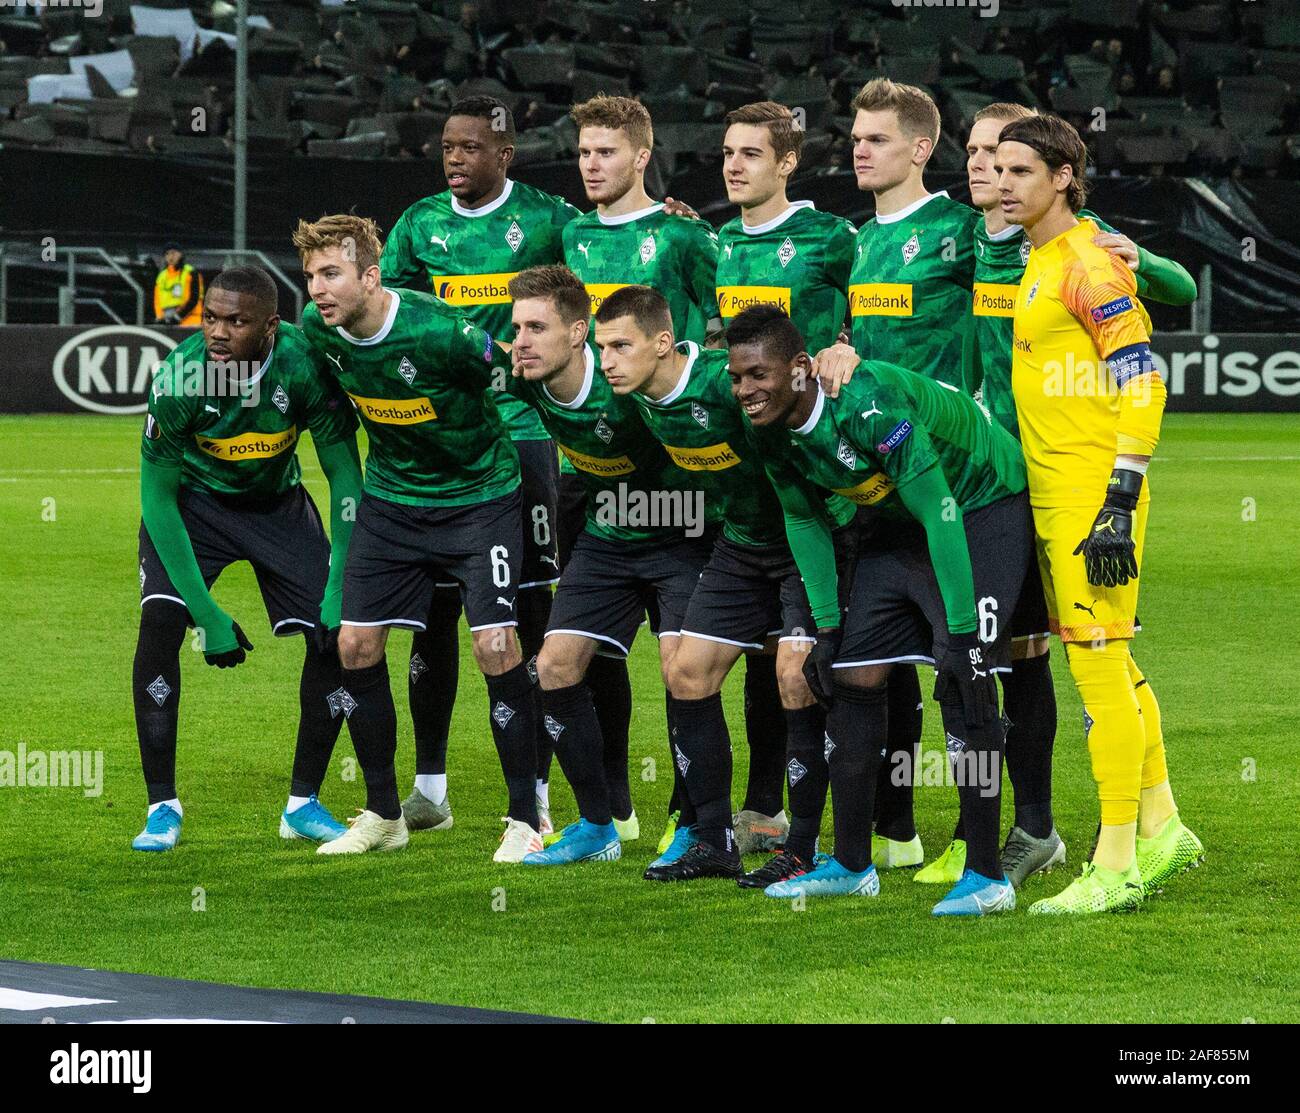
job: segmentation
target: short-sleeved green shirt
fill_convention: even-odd
[[[355,405],[369,440],[364,491],[389,501],[418,506],[453,506],[479,503],[507,494],[519,486],[519,460],[492,399],[506,359],[491,336],[435,295],[388,288],[391,300],[385,322],[374,336],[361,340],[325,323],[313,303],[303,313],[304,332]]]

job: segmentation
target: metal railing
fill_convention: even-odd
[[[304,303],[300,282],[293,281],[286,274],[273,260],[260,250],[231,248],[223,252],[223,266],[228,265],[231,260],[252,258],[258,261],[275,277],[282,283],[289,292],[294,301],[295,307],[294,324],[301,320]]]

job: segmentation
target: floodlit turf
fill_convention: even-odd
[[[454,830],[416,833],[405,852],[337,860],[276,837],[293,748],[301,642],[272,638],[248,566],[229,570],[215,592],[257,645],[244,667],[220,672],[186,649],[178,774],[186,814],[182,845],[166,855],[130,851],[145,812],[129,689],[138,611],[136,544],[139,418],[0,418],[0,550],[5,616],[1,750],[103,750],[104,793],[87,799],[78,788],[0,788],[0,956],[242,984],[376,995],[616,1021],[803,1020],[942,1021],[1297,1021],[1296,760],[1295,602],[1300,530],[1300,417],[1170,415],[1152,475],[1154,497],[1137,655],[1162,704],[1174,791],[1209,860],[1134,915],[1063,922],[1025,916],[1027,904],[1064,886],[1067,872],[1029,882],[1017,913],[985,922],[933,922],[928,911],[941,892],[886,874],[879,899],[810,901],[804,911],[717,880],[676,887],[642,882],[670,790],[658,673],[649,636],[638,639],[634,655],[633,793],[644,835],[619,862],[543,871],[491,863],[505,796],[486,721],[485,692],[466,649],[449,759]],[[1054,645],[1060,716],[1055,777],[1057,817],[1073,873],[1091,843],[1097,812],[1075,691]],[[955,788],[919,787],[916,812],[929,859],[944,847],[956,812]],[[412,732],[404,708],[409,634],[395,633],[388,653],[400,715],[399,779],[405,795],[413,768]],[[364,801],[345,733],[321,796],[342,817]],[[739,786],[747,762],[737,683],[727,688]],[[551,793],[557,823],[575,817],[558,769]],[[927,704],[926,749],[942,745],[937,709]],[[305,445],[308,483],[323,504],[322,475]]]

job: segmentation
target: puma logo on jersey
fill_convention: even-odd
[[[864,411],[860,414],[863,419],[868,418],[873,415],[879,415],[883,416],[883,412],[877,408],[875,400],[873,399],[872,404],[872,408],[867,411]]]
[[[436,243],[443,248],[444,252],[449,251],[448,242],[450,237],[444,238],[431,234],[429,243]]]
[[[338,371],[342,373],[341,359],[337,356],[331,353],[326,353],[326,358],[334,363]]]
[[[577,243],[577,249],[583,256],[583,257],[589,261],[589,243]]]
[[[557,557],[545,554],[543,554],[538,557],[541,562],[548,563],[555,567],[558,572],[558,561]]]
[[[210,404],[205,403],[204,408],[205,412],[208,412],[216,414],[220,414],[219,408]]]
[[[731,258],[732,252],[734,245],[729,243],[724,246],[724,250],[726,254],[726,257],[729,261]]]
[[[514,599],[512,596],[509,600],[502,596],[498,596],[495,601],[501,605],[508,607],[509,608],[514,606]]]
[[[470,334],[474,327],[472,324],[468,323],[462,327],[462,333],[466,335]]]
[[[1094,600],[1093,606],[1086,606],[1078,602],[1074,602],[1073,608],[1088,613],[1095,621],[1096,617],[1094,610],[1097,600]]]

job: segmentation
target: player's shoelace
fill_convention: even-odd
[[[1033,849],[1028,842],[1021,840],[1013,840],[1013,836],[1009,835],[1003,847],[1001,856],[1004,872],[1009,875],[1024,862]]]
[[[756,881],[761,881],[765,885],[786,880],[806,874],[811,868],[810,864],[804,862],[795,855],[787,851],[781,851],[749,876]]]

